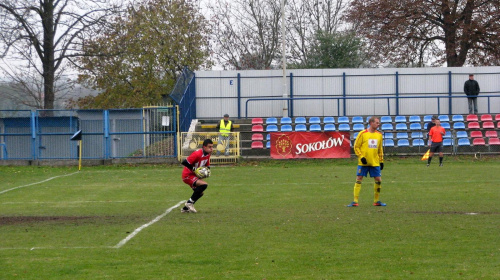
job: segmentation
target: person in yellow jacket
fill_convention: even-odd
[[[374,206],[386,206],[386,204],[381,202],[379,199],[381,188],[381,171],[384,166],[382,142],[383,138],[382,134],[377,130],[380,125],[380,119],[377,117],[371,117],[369,120],[369,127],[363,131],[359,132],[354,144],[354,151],[358,158],[357,175],[354,187],[354,201],[346,206],[351,207],[357,207],[363,177],[366,177],[369,172],[370,176],[374,178]]]
[[[228,156],[229,154],[230,139],[230,135],[233,130],[232,120],[231,122],[229,119],[229,115],[225,114],[223,119],[221,119],[216,128],[219,132],[219,138],[217,150],[217,156],[221,155],[220,154],[221,149],[219,149],[220,145],[222,145],[222,150],[225,150],[225,155]]]

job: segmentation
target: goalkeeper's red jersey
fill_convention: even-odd
[[[188,156],[186,160],[187,160],[189,164],[196,168],[204,166],[210,166],[210,154],[205,154],[202,148],[190,154],[192,155]],[[186,167],[184,167],[182,174],[183,178],[189,175],[194,175],[193,171]]]

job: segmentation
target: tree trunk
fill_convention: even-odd
[[[52,0],[47,1],[43,2],[43,13],[42,22],[44,30],[43,52],[43,56],[42,60],[43,66],[44,92],[44,100],[43,109],[54,109],[55,94],[54,93],[55,71],[55,60],[54,62],[55,53],[54,48],[55,50],[54,41],[55,36],[54,25],[54,6]]]

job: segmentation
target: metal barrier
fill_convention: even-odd
[[[231,132],[228,137],[223,137],[217,132],[182,132],[180,136],[179,155],[179,160],[181,161],[189,156],[193,152],[198,149],[202,148],[203,141],[206,139],[211,139],[215,145],[210,160],[211,164],[228,164],[237,162],[240,156],[240,132]]]

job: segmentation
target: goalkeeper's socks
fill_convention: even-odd
[[[187,202],[188,203],[194,204],[196,202],[194,201],[190,198]]]

